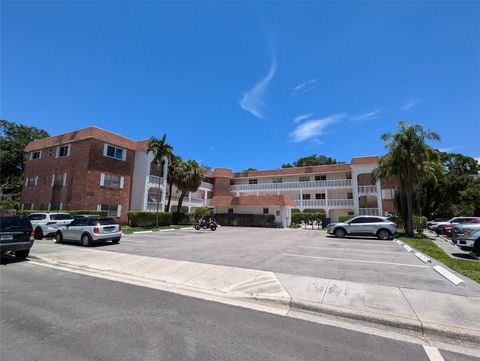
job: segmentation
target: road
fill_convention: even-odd
[[[1,294],[1,338],[0,357],[2,361],[41,360],[244,360],[361,360],[369,361],[430,360],[421,345],[292,318],[279,316],[202,300],[190,298],[160,291],[53,269],[27,262],[4,261],[0,268]],[[440,350],[441,355],[445,361],[464,361],[479,360],[472,357]]]

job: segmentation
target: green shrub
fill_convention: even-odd
[[[211,214],[211,210],[208,208],[197,208],[194,213],[195,216],[199,218],[202,217],[210,216]]]
[[[68,213],[72,215],[83,214],[89,214],[94,215],[107,216],[107,212],[105,211],[89,210],[19,210],[15,213],[19,214],[28,215],[34,213]]]
[[[414,226],[415,230],[419,233],[421,233],[427,228],[428,220],[426,217],[422,216],[414,216],[413,219]]]
[[[156,212],[131,211],[127,212],[128,220],[128,224],[133,227],[156,227],[156,216],[157,216]],[[158,226],[168,226],[172,224],[172,214],[165,212],[158,212]]]
[[[275,215],[253,214],[214,214],[213,217],[217,223],[223,226],[234,226],[257,227],[275,227]]]
[[[195,216],[194,214],[178,212],[174,212],[173,214],[172,212],[172,223],[173,225],[184,224],[195,224],[196,222]]]
[[[400,216],[394,215],[396,216],[391,216],[387,218],[392,222],[396,223],[397,224],[397,228],[402,228],[404,227],[404,223],[402,218]]]
[[[326,217],[325,213],[317,212],[315,213],[296,213],[292,214],[292,223],[297,224],[301,224],[303,220],[303,222],[308,223],[308,222],[326,218]]]
[[[353,215],[341,215],[338,217],[338,221],[341,222],[345,222],[357,216]]]

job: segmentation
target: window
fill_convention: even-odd
[[[35,151],[31,153],[31,158],[29,159],[33,160],[40,159],[41,157],[41,151]]]
[[[52,157],[53,155],[53,148],[50,148],[49,151],[49,157]]]
[[[249,184],[258,184],[258,179],[249,179]]]
[[[326,175],[317,175],[319,176],[315,176],[315,181],[322,181],[326,180]]]
[[[116,147],[111,145],[105,144],[104,149],[104,156],[120,160],[125,160],[126,158],[126,152],[124,149]]]
[[[32,210],[33,208],[33,203],[23,203],[22,208],[24,210]]]
[[[120,206],[118,205],[110,205],[102,204],[100,208],[101,211],[105,211],[107,212],[107,216],[111,216],[118,217],[120,216]]]
[[[28,216],[29,220],[31,221],[42,220],[46,219],[46,214],[32,214]]]
[[[326,199],[325,194],[326,193],[319,193],[315,194],[315,199],[324,199],[322,200]]]
[[[75,226],[87,226],[88,224],[88,217],[80,217],[82,218],[77,218],[69,224],[70,227]]]
[[[311,199],[311,195],[309,194],[303,194],[302,197],[303,200],[309,200]]]
[[[281,178],[273,178],[272,181],[274,183],[282,183],[283,181],[283,179]]]
[[[386,200],[389,199],[394,199],[395,197],[395,189],[382,189],[382,198]]]
[[[59,174],[53,175],[52,180],[52,186],[61,186],[65,185],[66,181],[66,173],[62,174]]]
[[[269,208],[263,208],[263,214],[269,214]]]
[[[300,176],[299,179],[300,182],[306,182],[310,181],[310,177],[308,176]]]
[[[279,210],[276,211],[276,215],[278,218],[281,214],[281,211]]]
[[[37,185],[38,181],[38,177],[37,176],[35,177],[31,177],[27,178],[26,185],[28,187],[32,187]]]
[[[102,173],[101,178],[100,185],[105,187],[118,188],[123,188],[123,180],[124,180],[122,176],[119,176]]]
[[[358,217],[354,219],[350,222],[356,224],[364,223],[368,223],[366,217]]]
[[[62,157],[67,157],[69,155],[70,145],[62,145],[64,146],[59,146],[57,149],[57,158]]]
[[[228,214],[233,214],[233,208],[229,208],[228,210]]]
[[[352,178],[352,174],[351,173],[347,173],[346,175],[346,179],[347,179],[351,180]]]
[[[353,193],[352,192],[348,192],[347,195],[347,199],[353,199]]]
[[[235,180],[234,179],[230,179],[230,185],[235,185]]]

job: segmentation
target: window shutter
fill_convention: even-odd
[[[101,211],[101,204],[97,204],[97,211]]]
[[[59,210],[62,210],[63,208],[63,203],[60,203]]]
[[[105,180],[105,173],[101,173],[100,181],[100,185],[103,186],[104,186]]]
[[[36,176],[35,179],[35,186],[37,186],[38,182],[38,176]]]
[[[120,205],[118,205],[117,212],[117,217],[120,217],[121,215],[121,210],[122,206]]]
[[[63,184],[64,187],[66,185],[67,173],[64,173]]]
[[[43,158],[42,157],[42,152],[40,149],[39,155],[39,159]]]
[[[55,174],[53,174],[52,177],[51,185],[53,188],[55,179]]]
[[[51,207],[51,203],[49,203],[48,205],[48,209],[49,211]]]
[[[107,154],[107,152],[108,144],[105,143],[104,145],[103,154],[105,157]]]
[[[25,186],[28,186],[28,179],[30,178],[26,177],[25,184]]]
[[[122,156],[122,160],[124,160],[125,162],[127,154],[127,149],[123,149]]]
[[[120,188],[123,189],[124,185],[124,178],[122,175],[120,178]]]

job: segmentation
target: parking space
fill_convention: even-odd
[[[384,241],[373,238],[351,238],[339,239],[328,236],[323,231],[279,229],[222,227],[215,231],[196,231],[192,228],[173,231],[124,235],[120,244],[116,245],[99,246],[98,249],[109,251],[228,266],[270,271],[275,272],[314,277],[393,286],[474,296],[480,296],[480,285],[461,276],[466,282],[466,287],[457,287],[434,271],[432,267],[438,263],[426,264],[393,241]],[[42,252],[42,249],[62,246],[46,242],[36,244],[33,251]]]

